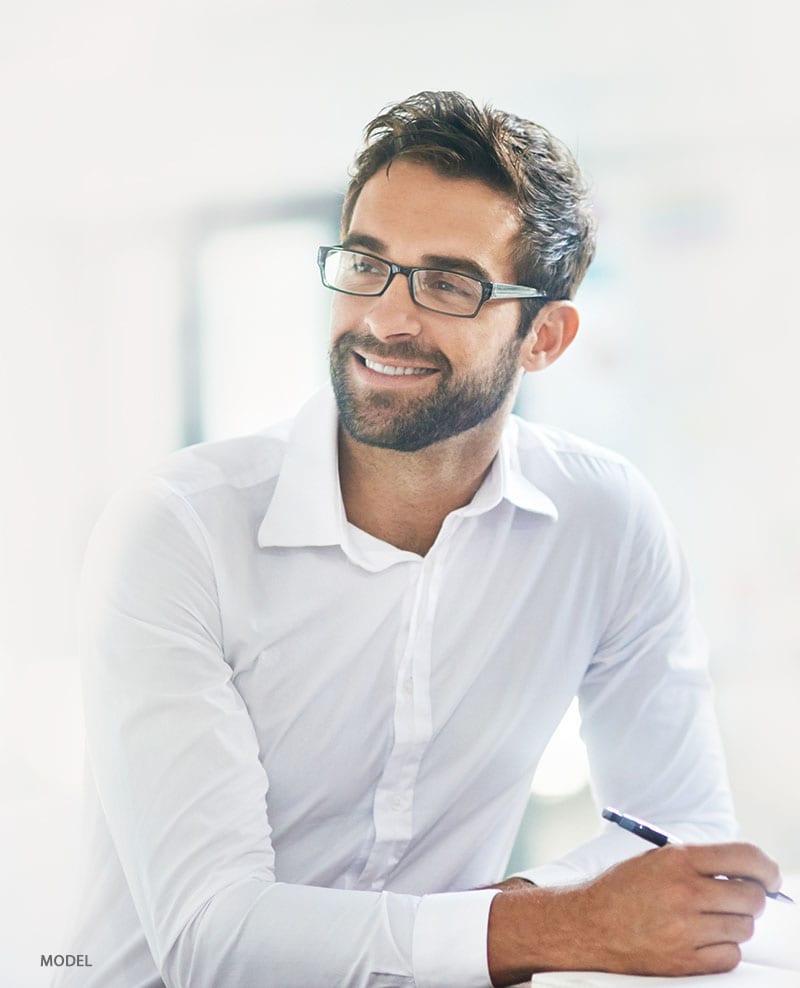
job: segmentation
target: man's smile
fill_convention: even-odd
[[[379,383],[383,386],[396,387],[412,386],[418,383],[421,378],[432,378],[440,373],[439,368],[409,361],[376,356],[353,349],[352,353],[356,367],[358,377],[371,384]]]
[[[366,367],[381,374],[392,375],[424,375],[436,373],[436,370],[432,368],[383,364],[365,357],[363,359]]]

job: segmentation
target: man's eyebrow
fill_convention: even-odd
[[[483,281],[491,282],[492,279],[487,271],[482,266],[467,258],[442,255],[425,254],[423,258],[424,264],[431,267],[454,271],[466,274]]]
[[[434,254],[427,254],[422,256],[422,266],[453,271],[466,274],[482,281],[492,282],[492,278],[486,270],[476,262],[468,258]],[[388,246],[381,240],[373,236],[355,231],[351,231],[343,241],[342,246],[349,249],[356,247],[361,247],[370,252],[374,252],[384,257]]]
[[[342,246],[349,249],[356,247],[362,247],[368,251],[380,254],[386,250],[386,244],[378,238],[372,236],[367,234],[361,234],[356,231],[351,231],[348,235],[342,242]]]

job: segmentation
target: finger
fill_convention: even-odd
[[[744,843],[731,843],[715,845],[694,845],[687,848],[693,867],[702,874],[712,876],[723,875],[750,879],[759,883],[768,891],[777,891],[783,881],[778,865],[755,845]]]
[[[715,913],[728,913],[747,914],[758,917],[765,910],[766,894],[761,884],[750,880],[728,880],[721,878],[704,878],[699,888],[698,903],[701,911]]]
[[[695,955],[697,959],[697,973],[721,973],[733,970],[741,960],[741,950],[737,943],[719,943],[698,949]]]
[[[754,918],[750,915],[741,915],[725,913],[719,914],[704,914],[698,917],[694,926],[695,936],[695,945],[698,949],[719,944],[739,944],[750,940],[754,934],[755,924]]]

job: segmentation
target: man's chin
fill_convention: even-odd
[[[447,375],[441,375],[436,387],[426,389],[428,394],[413,393],[412,388],[362,388],[349,372],[346,363],[331,360],[331,376],[341,423],[352,440],[363,445],[403,452],[416,452],[476,428],[497,413],[511,393],[516,369],[514,353],[499,367],[494,379],[467,381],[456,387]]]
[[[486,416],[474,416],[470,418],[441,414],[433,416],[426,409],[415,415],[393,415],[390,409],[385,410],[385,414],[368,416],[351,414],[351,409],[343,409],[340,405],[339,416],[340,422],[348,435],[353,441],[367,446],[407,453],[417,452],[469,431],[486,421]]]
[[[399,422],[396,416],[389,415],[377,416],[352,415],[340,409],[340,421],[345,431],[352,440],[363,445],[402,452],[415,452],[431,444],[432,440],[420,433],[413,423]]]
[[[434,441],[428,436],[432,430],[437,431],[436,415],[431,413],[431,395],[425,398],[405,393],[401,390],[377,389],[362,393],[349,380],[345,386],[334,380],[334,391],[338,408],[340,421],[348,435],[356,442],[369,446],[405,452],[417,451]]]

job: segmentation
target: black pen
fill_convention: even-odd
[[[678,844],[683,843],[677,838],[659,830],[652,825],[642,820],[619,811],[611,807],[607,807],[602,810],[602,817],[614,823],[633,834],[659,847],[669,844]],[[772,892],[766,891],[766,895],[774,900],[791,903],[795,903],[793,899],[781,892]]]

